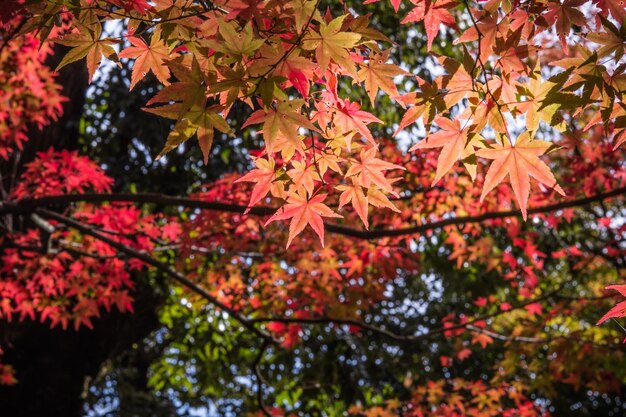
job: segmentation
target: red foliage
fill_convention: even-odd
[[[101,168],[87,157],[79,156],[77,152],[64,150],[57,152],[50,149],[48,151],[39,153],[36,159],[27,165],[20,181],[12,192],[12,198],[17,199],[34,198],[55,195],[82,193],[88,189],[98,193],[110,192],[113,180],[105,174]]]
[[[19,6],[10,1],[7,9],[3,3],[0,19],[0,152],[0,158],[5,159],[16,149],[21,149],[23,144],[27,139],[27,129],[33,126],[41,128],[52,121],[57,119],[62,113],[62,104],[66,99],[60,95],[61,87],[55,83],[53,74],[44,62],[52,50],[49,44],[43,44],[32,34],[27,34],[23,36],[12,36],[13,32],[17,30],[21,23],[21,18],[7,19],[17,11]]]
[[[40,230],[31,228],[22,233],[13,233],[0,238],[0,245],[7,246],[2,253],[0,272],[0,317],[10,320],[16,315],[22,320],[26,318],[48,320],[53,327],[60,323],[64,328],[71,322],[77,329],[81,324],[92,328],[92,319],[99,316],[101,307],[109,311],[113,306],[122,311],[132,310],[132,298],[130,294],[134,286],[131,276],[132,270],[144,268],[143,264],[135,259],[122,260],[113,248],[99,240],[64,228],[57,224],[51,224],[56,230],[44,240]],[[19,199],[93,191],[108,192],[113,181],[92,161],[73,152],[52,152],[39,153],[39,158],[29,164],[12,195]],[[127,204],[99,205],[81,204],[68,209],[68,214],[111,238],[139,251],[152,251],[157,241],[169,241],[178,239],[181,229],[176,223],[159,221],[159,217],[145,214],[136,207]]]

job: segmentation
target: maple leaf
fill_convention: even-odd
[[[339,199],[339,209],[350,203],[363,222],[366,229],[369,229],[368,216],[368,198],[365,194],[362,187],[356,183],[353,177],[351,185],[340,185],[335,188],[342,192]]]
[[[253,207],[256,203],[266,196],[272,187],[272,183],[275,177],[275,163],[273,159],[269,159],[257,158],[254,162],[257,168],[249,172],[242,177],[236,180],[235,183],[242,182],[251,182],[255,183],[248,205],[249,208]]]
[[[527,67],[523,60],[537,49],[528,45],[520,45],[520,42],[523,28],[520,28],[503,39],[501,38],[497,38],[495,43],[494,52],[495,55],[499,56],[494,65],[502,68],[502,74],[518,73],[522,73],[526,71]]]
[[[487,11],[483,11],[471,10],[478,25],[471,25],[459,38],[454,41],[455,44],[479,40],[479,57],[483,62],[487,62],[487,60],[493,51],[495,47],[497,36],[499,33],[506,37],[506,30],[499,26],[497,13],[492,14]]]
[[[283,134],[290,142],[295,143],[301,142],[298,130],[301,126],[313,131],[319,131],[306,116],[302,114],[299,110],[305,102],[301,99],[288,101],[280,102],[275,109],[270,107],[265,110],[258,110],[251,114],[246,122],[241,126],[244,128],[252,124],[264,123],[263,128],[263,135],[266,141],[273,141],[279,132]]]
[[[206,107],[207,99],[203,90],[197,87],[203,80],[202,73],[198,63],[194,58],[190,69],[185,67],[181,68],[173,64],[172,68],[178,81],[164,87],[152,99],[148,101],[147,105],[169,103],[155,107],[145,107],[145,111],[164,117],[176,120],[176,125],[169,135],[163,148],[157,157],[158,159],[197,133],[198,141],[203,154],[205,164],[207,163],[214,136],[214,128],[232,136],[232,130],[222,115],[227,111],[223,105],[214,105]]]
[[[393,78],[399,75],[406,75],[408,73],[396,65],[387,63],[391,49],[389,49],[379,54],[372,54],[367,65],[361,64],[361,70],[358,72],[359,80],[365,82],[365,88],[372,104],[374,103],[379,88],[381,89],[393,98],[399,95],[395,84]]]
[[[394,169],[399,169],[404,170],[404,167],[387,162],[375,157],[378,150],[377,147],[371,147],[368,149],[361,149],[360,154],[360,161],[354,161],[346,173],[346,177],[357,176],[357,180],[360,185],[367,188],[374,184],[383,190],[389,192],[393,192],[391,184],[384,176],[384,171]]]
[[[334,115],[334,121],[336,126],[343,128],[343,132],[355,131],[359,133],[369,141],[374,146],[376,143],[370,131],[367,127],[367,124],[372,123],[383,123],[382,121],[370,113],[360,109],[359,103],[351,102],[347,99],[342,102],[340,100],[337,110]],[[346,135],[346,148],[350,153],[351,149],[351,135]]]
[[[620,61],[624,54],[624,49],[625,45],[624,40],[626,37],[626,26],[622,25],[619,29],[609,20],[601,16],[601,22],[606,31],[601,32],[591,32],[586,35],[586,39],[603,46],[598,49],[597,53],[600,58],[607,56],[615,52],[615,60]],[[626,11],[624,17],[626,19]]]
[[[587,19],[583,13],[575,8],[587,3],[587,0],[563,0],[563,2],[548,2],[548,10],[543,16],[550,24],[554,24],[556,20],[555,28],[561,42],[562,47],[567,54],[568,51],[566,37],[570,32],[573,24],[582,27],[587,26]]]
[[[287,171],[287,175],[292,179],[296,190],[302,188],[307,191],[309,195],[312,195],[316,181],[321,181],[320,177],[313,165],[309,165],[304,161],[294,161],[292,163],[293,168]]]
[[[198,108],[199,109],[192,108],[187,114],[193,127],[196,127],[196,132],[200,148],[203,154],[203,160],[205,164],[207,164],[214,137],[214,130],[217,129],[223,133],[232,134],[232,130],[224,118],[219,112],[219,111],[223,110],[223,106],[212,106],[206,109]]]
[[[406,17],[400,22],[403,24],[424,21],[424,25],[426,30],[427,40],[427,49],[429,52],[432,48],[432,44],[440,29],[441,24],[454,28],[456,28],[456,20],[449,10],[457,5],[455,0],[450,1],[446,0],[435,2],[428,0],[411,0],[417,6],[410,11]]]
[[[323,248],[324,244],[324,225],[322,217],[341,218],[342,216],[334,212],[326,205],[323,202],[328,194],[319,194],[308,199],[305,193],[294,193],[289,196],[287,200],[287,204],[279,209],[265,224],[265,226],[274,221],[291,219],[289,230],[288,242],[286,247],[288,248],[295,237],[309,224],[318,236]]]
[[[604,314],[597,323],[598,325],[609,319],[614,318],[618,318],[626,316],[626,301],[622,301],[609,310],[605,315]],[[608,290],[614,290],[618,291],[621,295],[626,297],[626,285],[612,285],[605,288]]]
[[[456,355],[456,357],[461,361],[463,361],[473,354],[471,350],[467,348],[462,348]]]
[[[501,101],[507,105],[511,103],[516,103],[517,101],[516,95],[517,87],[520,83],[510,74],[502,77],[494,76],[488,81],[487,85],[492,93],[494,97]]]
[[[343,22],[348,15],[344,15],[334,19],[327,24],[323,22],[320,24],[319,33],[312,32],[305,37],[302,47],[306,50],[315,50],[318,64],[322,73],[326,72],[331,59],[338,64],[351,75],[353,79],[358,79],[354,61],[352,59],[347,49],[354,47],[361,39],[361,35],[351,32],[342,32],[341,29]]]
[[[542,305],[539,303],[532,303],[530,304],[529,304],[524,307],[531,316],[540,315],[541,315],[542,311]]]
[[[508,302],[502,302],[499,307],[501,311],[509,311],[513,308],[512,307]]]
[[[444,100],[443,95],[439,90],[436,82],[430,83],[416,76],[416,79],[420,88],[420,92],[413,92],[400,97],[398,100],[405,104],[414,104],[414,106],[409,108],[404,114],[400,123],[393,135],[397,135],[400,131],[422,118],[426,129],[429,129],[437,113],[444,111],[448,108]]]
[[[471,343],[474,344],[478,344],[484,349],[489,344],[493,343],[493,338],[488,335],[480,332],[476,332],[472,338]]]
[[[170,84],[166,85],[154,96],[146,103],[146,106],[161,105],[158,107],[147,107],[142,110],[168,118],[176,120],[181,118],[193,105],[200,107],[205,104],[207,100],[203,89],[198,87],[205,81],[198,61],[193,59],[190,67],[169,61],[168,65],[175,75],[177,81]]]
[[[295,28],[297,32],[300,32],[303,26],[308,22],[311,17],[319,21],[321,18],[320,14],[316,7],[317,5],[316,0],[293,0],[286,4],[293,10],[293,14],[295,19]]]
[[[200,105],[194,106],[188,111],[180,115],[174,127],[170,133],[163,148],[155,159],[158,160],[197,133],[198,140],[204,159],[204,163],[207,163],[214,136],[214,129],[232,135],[232,130],[224,118],[219,112],[223,110],[223,106],[218,105],[204,108],[204,104]],[[153,109],[157,115],[159,110],[166,106],[159,108]]]
[[[218,19],[219,32],[224,41],[216,40],[211,40],[207,41],[207,45],[214,50],[230,56],[236,57],[247,56],[251,55],[265,43],[265,39],[260,39],[255,36],[251,23],[246,24],[241,31],[237,31],[234,26],[236,21],[225,22],[223,19]]]
[[[79,33],[72,33],[52,39],[54,42],[65,46],[73,47],[63,58],[56,68],[56,71],[73,62],[86,58],[86,62],[89,76],[88,82],[91,83],[95,71],[99,68],[103,56],[115,62],[118,62],[118,55],[111,45],[119,42],[110,38],[100,39],[102,31],[100,23],[98,23],[89,28],[85,28]]]
[[[478,136],[474,134],[474,139],[469,140],[468,135],[470,131],[470,124],[466,122],[463,127],[457,118],[453,121],[444,117],[436,117],[435,122],[442,129],[427,136],[426,139],[416,144],[409,149],[409,153],[419,149],[442,148],[438,160],[435,178],[432,183],[434,185],[451,169],[457,160],[466,158],[474,154],[474,147],[477,143]],[[475,171],[471,172],[473,178],[475,175]]]
[[[524,132],[518,138],[514,146],[505,136],[502,144],[496,143],[493,148],[478,150],[476,154],[480,157],[494,160],[491,164],[486,175],[480,201],[482,202],[487,194],[508,176],[515,195],[521,210],[524,219],[527,219],[527,203],[530,191],[530,177],[534,178],[541,183],[555,190],[564,197],[564,192],[557,182],[549,167],[542,161],[538,157],[546,152],[553,145],[548,142],[540,140],[532,140],[529,132]]]
[[[154,32],[149,45],[141,38],[129,35],[128,39],[132,45],[119,53],[119,58],[136,58],[133,67],[131,78],[130,90],[151,71],[162,84],[167,85],[170,77],[170,72],[169,67],[165,64],[165,60],[169,58],[169,49],[165,43],[161,40],[159,32]]]
[[[181,224],[173,220],[166,224],[161,227],[161,236],[162,238],[173,242],[177,241],[182,234],[182,230],[180,225]]]
[[[340,160],[338,156],[331,152],[326,152],[325,149],[322,153],[315,156],[317,166],[319,170],[319,174],[322,176],[326,173],[329,168],[333,171],[338,173],[342,173],[342,171],[338,164]]]

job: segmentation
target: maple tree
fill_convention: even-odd
[[[0,13],[0,156],[1,160],[0,317],[4,324],[38,321],[66,332],[98,327],[98,320],[117,311],[132,315],[141,291],[153,291],[168,280],[158,305],[152,305],[161,326],[152,336],[163,354],[151,364],[149,387],[181,403],[199,406],[209,398],[222,414],[281,415],[324,413],[330,415],[503,416],[592,415],[600,392],[614,416],[624,409],[618,397],[626,382],[620,318],[626,315],[623,280],[626,257],[623,194],[625,125],[624,5],[613,1],[408,0],[374,1],[334,4],[311,0],[180,1],[176,0],[10,0]],[[132,139],[131,163],[141,151],[150,155],[142,176],[155,164],[178,169],[196,138],[204,164],[211,164],[217,150],[227,166],[230,151],[240,153],[248,172],[224,172],[173,186],[174,193],[160,194],[159,176],[123,187],[126,166],[113,177],[106,168],[128,157],[123,151],[109,158],[93,131],[122,131],[101,116],[112,103],[91,106],[91,124],[80,118],[84,155],[51,142],[49,150],[33,139],[50,127],[74,100],[65,98],[54,73],[70,66],[86,68],[86,82],[127,67],[124,89],[141,94],[144,113],[172,121],[158,149],[147,149]],[[11,335],[0,343],[9,347],[0,365],[0,384],[19,387],[21,370],[11,364]],[[402,25],[403,43],[395,42],[386,18]],[[399,370],[382,373],[377,357]],[[315,373],[318,364],[342,375]],[[158,283],[140,283],[144,276],[158,277]],[[577,399],[582,405],[562,404],[562,398]],[[408,56],[397,52],[415,42]]]

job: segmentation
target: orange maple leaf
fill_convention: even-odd
[[[498,15],[490,13],[486,11],[479,11],[473,10],[474,20],[477,21],[477,26],[471,25],[458,39],[454,41],[454,45],[461,43],[479,40],[479,58],[485,63],[494,49],[496,40],[498,34],[506,35],[507,31],[506,25],[500,26],[498,20]]]
[[[132,90],[137,83],[146,76],[149,71],[152,71],[159,81],[167,86],[170,75],[170,71],[163,61],[169,58],[169,51],[167,46],[160,38],[159,33],[152,33],[152,38],[149,46],[143,39],[133,36],[129,36],[128,39],[133,46],[127,48],[119,53],[119,58],[136,58],[132,71],[130,89]]]
[[[491,164],[487,173],[480,200],[482,202],[487,194],[500,183],[508,175],[524,219],[527,219],[527,203],[530,191],[530,180],[531,176],[541,183],[555,190],[564,197],[564,191],[558,184],[549,167],[539,159],[552,145],[548,142],[540,140],[532,140],[529,132],[524,132],[518,138],[514,146],[505,136],[503,144],[497,143],[492,149],[480,149],[476,154],[481,157],[494,160]]]
[[[399,169],[406,170],[401,166],[387,162],[375,157],[378,150],[377,147],[372,147],[366,150],[362,149],[360,153],[360,161],[354,161],[346,173],[346,177],[356,176],[358,184],[364,187],[369,187],[373,184],[388,192],[393,192],[391,182],[384,176],[384,171],[394,169]]]
[[[56,68],[56,71],[73,62],[86,58],[86,62],[89,76],[88,81],[91,82],[96,71],[100,66],[103,56],[119,64],[118,56],[111,45],[119,41],[109,38],[101,39],[101,26],[98,24],[92,28],[85,28],[79,33],[72,33],[52,39],[56,43],[72,48],[63,58]]]
[[[294,184],[293,185],[296,190],[303,189],[307,191],[309,195],[312,195],[315,186],[315,182],[322,181],[314,165],[308,164],[304,161],[294,161],[292,163],[293,168],[287,171],[287,175],[291,178]]]
[[[484,349],[489,344],[493,343],[493,339],[489,335],[482,333],[478,332],[474,334],[474,335],[471,342],[473,344],[478,344]]]
[[[378,90],[381,89],[394,98],[399,95],[398,91],[394,82],[394,77],[401,75],[407,75],[408,73],[396,65],[387,63],[391,49],[389,49],[379,54],[372,54],[367,65],[361,63],[361,70],[358,72],[359,80],[365,82],[365,88],[372,104],[374,104]]]
[[[256,169],[252,170],[242,177],[236,180],[235,183],[242,182],[251,182],[255,183],[248,205],[249,208],[255,205],[259,201],[267,195],[271,188],[275,176],[274,161],[273,159],[268,160],[261,158],[255,160]]]
[[[369,229],[368,216],[368,198],[363,191],[363,187],[356,183],[356,181],[353,176],[352,185],[340,185],[335,188],[342,192],[339,199],[339,210],[349,202],[363,222],[366,229]]]
[[[474,140],[467,141],[470,128],[470,124],[466,122],[466,126],[462,126],[458,119],[452,120],[442,117],[436,117],[435,122],[442,129],[430,135],[424,140],[416,144],[409,149],[410,152],[419,149],[442,148],[438,160],[436,174],[432,184],[436,183],[451,169],[458,159],[468,156],[474,153]]]

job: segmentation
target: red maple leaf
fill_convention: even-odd
[[[416,5],[402,21],[401,24],[424,21],[424,25],[426,30],[427,40],[427,48],[430,52],[435,37],[439,34],[441,23],[449,27],[456,28],[456,20],[449,10],[457,5],[455,1],[448,1],[432,2],[429,0],[413,0],[412,2]]]
[[[304,193],[291,194],[287,201],[287,204],[279,209],[265,224],[266,225],[274,221],[291,219],[287,247],[289,247],[294,237],[304,230],[307,225],[311,226],[320,239],[323,248],[324,245],[324,225],[322,217],[328,217],[341,218],[342,216],[334,212],[327,206],[323,202],[327,195],[325,194],[319,194],[308,199]]]

